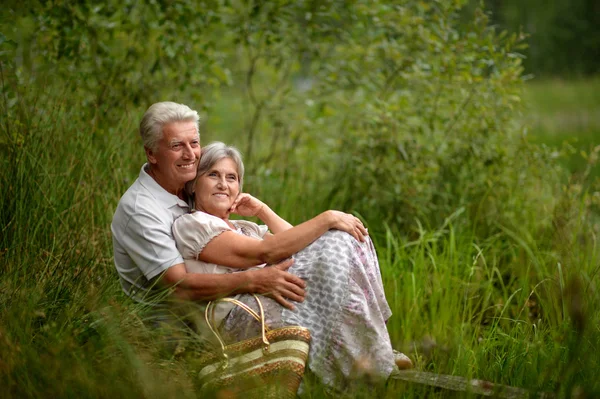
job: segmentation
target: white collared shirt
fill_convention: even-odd
[[[172,224],[175,219],[189,211],[189,205],[178,197],[168,192],[161,186],[146,172],[147,164],[144,164],[137,179],[125,193],[120,200],[112,220],[111,228],[113,241],[114,261],[124,292],[132,298],[143,302],[152,287],[153,279],[169,268],[184,261],[176,246],[172,231]]]

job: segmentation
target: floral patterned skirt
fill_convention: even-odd
[[[387,319],[391,316],[391,311],[385,298],[379,266],[373,244],[368,237],[366,243],[361,243],[345,232],[333,230],[326,233],[306,248],[294,256],[294,263],[289,271],[305,280],[307,284],[305,302],[295,304],[296,310],[288,310],[271,298],[261,297],[267,323],[272,328],[288,325],[300,325],[309,329],[312,337],[308,364],[310,371],[329,387],[338,390],[345,390],[354,377],[367,370],[371,378],[386,380],[394,369],[394,357],[386,324]],[[228,340],[242,340],[260,334],[260,324],[240,308],[236,307],[230,312],[221,325],[220,330]],[[238,299],[257,311],[256,300],[250,295],[241,295]]]

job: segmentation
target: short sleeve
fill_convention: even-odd
[[[191,214],[185,214],[176,219],[173,225],[173,232],[177,247],[185,259],[196,259],[198,255],[211,240],[225,231],[233,231],[224,220],[202,212],[197,211]]]
[[[153,215],[145,213],[137,213],[131,217],[127,224],[126,231],[122,238],[122,245],[135,264],[137,265],[144,276],[149,280],[176,264],[183,263],[183,259],[176,246],[170,227],[157,217]]]
[[[253,237],[262,239],[268,231],[268,226],[264,225],[259,225],[255,223],[249,221],[243,220],[236,220],[231,222],[240,229],[241,229],[244,234]]]

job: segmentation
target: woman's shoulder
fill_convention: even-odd
[[[173,228],[176,229],[185,228],[195,226],[195,227],[214,228],[223,228],[228,230],[232,230],[231,229],[224,220],[212,215],[206,213],[201,211],[193,211],[192,213],[188,213],[180,216],[174,221]]]
[[[178,248],[185,259],[194,259],[213,238],[224,232],[232,230],[224,220],[202,212],[196,211],[196,212],[179,216],[173,223],[172,232]]]

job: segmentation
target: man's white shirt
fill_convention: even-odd
[[[151,289],[155,278],[170,267],[184,261],[176,246],[172,231],[173,222],[178,217],[189,212],[189,205],[178,197],[168,192],[157,183],[146,171],[148,164],[144,164],[137,179],[125,193],[120,200],[112,220],[111,228],[112,234],[115,266],[120,277],[120,283],[125,293],[134,299],[142,302]]]

